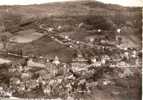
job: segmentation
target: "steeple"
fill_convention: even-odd
[[[56,55],[53,61],[53,62],[55,65],[59,65],[60,63],[59,59]]]

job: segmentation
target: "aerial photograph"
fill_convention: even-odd
[[[142,100],[142,51],[143,8],[143,0],[26,0],[1,0],[0,3],[0,100]]]

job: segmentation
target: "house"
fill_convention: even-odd
[[[84,58],[81,54],[78,54],[77,57],[72,60],[72,62],[87,62],[88,60]]]
[[[28,58],[27,65],[30,66],[41,67],[45,67],[45,65],[41,63],[34,62],[32,58],[30,58],[29,60]]]
[[[81,54],[78,54],[76,58],[73,59],[71,64],[72,70],[78,72],[79,71],[86,70],[86,67],[88,63],[88,60],[84,58]]]
[[[121,29],[119,27],[117,30],[117,33],[121,33]]]

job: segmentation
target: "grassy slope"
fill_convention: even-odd
[[[66,35],[72,34],[70,35],[73,39],[82,40],[86,37],[94,34],[92,33],[87,33],[82,31],[74,32],[76,28],[75,24],[79,24],[81,22],[85,22],[87,25],[92,26],[93,29],[100,28],[104,28],[110,31],[111,29],[113,32],[113,29],[118,27],[123,26],[125,27],[122,33],[122,35],[126,38],[127,38],[128,42],[131,42],[131,44],[137,45],[142,42],[141,41],[141,9],[139,8],[128,8],[116,5],[109,5],[98,2],[90,2],[86,1],[82,2],[75,2],[55,3],[37,5],[19,6],[2,6],[0,7],[0,11],[1,15],[5,13],[6,9],[9,9],[9,13],[10,12],[17,14],[22,14],[23,16],[24,21],[27,21],[26,18],[28,19],[32,17],[36,19],[35,22],[43,24],[47,24],[51,26],[62,25],[68,25],[71,29],[68,31],[72,31],[70,32],[69,33],[66,29]],[[46,37],[44,37],[30,43],[20,46],[24,48],[24,52],[27,53],[36,53],[38,56],[37,52],[41,55],[46,55],[44,54],[53,55],[57,55],[63,58],[66,56],[67,59],[71,57],[73,50],[69,50],[69,48],[65,47],[62,46],[55,42],[50,40]],[[27,26],[27,27],[22,29],[32,28],[36,28],[34,22],[34,25]],[[97,21],[102,17],[104,17],[102,21]],[[108,35],[112,36],[113,34],[109,32],[110,34]],[[106,28],[109,24],[110,28]],[[86,20],[91,19],[90,22]],[[127,28],[131,29],[129,32]],[[101,26],[96,25],[97,23]],[[91,23],[94,22],[96,23]],[[59,33],[58,31],[57,34]]]

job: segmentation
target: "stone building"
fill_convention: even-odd
[[[71,66],[74,71],[80,71],[85,69],[87,65],[88,60],[84,58],[81,54],[78,54],[77,57],[72,60]]]

